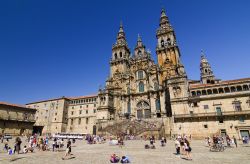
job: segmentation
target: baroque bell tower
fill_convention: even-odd
[[[162,9],[161,14],[159,27],[156,35],[157,39],[157,43],[156,52],[158,61],[159,69],[159,83],[163,86],[165,95],[165,110],[167,117],[171,118],[174,112],[180,108],[172,104],[177,101],[183,101],[187,105],[188,91],[188,83],[187,76],[180,58],[181,57],[180,52],[176,39],[175,32],[171,25],[164,9]],[[169,119],[169,126],[171,123],[171,119]]]
[[[201,80],[201,83],[204,84],[211,84],[209,83],[214,84],[215,82],[215,77],[212,70],[210,65],[206,57],[205,56],[204,52],[202,50],[201,55],[201,60],[200,64],[201,78],[200,76]]]
[[[111,70],[111,77],[114,77],[115,75],[116,74],[125,73],[127,69],[128,65],[128,61],[130,56],[130,50],[129,50],[125,35],[125,34],[122,23],[121,22],[120,26],[116,41],[116,42],[112,47],[112,57],[110,62]]]
[[[159,66],[162,72],[162,73],[160,77],[160,83],[162,84],[168,79],[173,77],[182,76],[186,76],[186,75],[183,64],[181,62],[180,57],[180,53],[176,40],[176,38],[174,30],[170,24],[169,20],[164,9],[162,9],[161,14],[159,27],[157,30],[157,35],[156,33],[157,41],[157,46],[156,50],[158,61]]]

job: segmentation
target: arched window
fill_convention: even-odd
[[[169,37],[167,40],[168,47],[169,46],[171,45],[171,41]]]
[[[224,93],[224,92],[223,88],[219,88],[219,93]]]
[[[114,54],[114,59],[117,59],[117,53]]]
[[[205,73],[207,73],[207,69],[205,69]]]
[[[122,58],[123,54],[122,56],[122,52],[120,52],[120,58]]]
[[[231,92],[236,92],[236,88],[233,86],[229,89],[231,89]]]
[[[243,85],[243,90],[245,91],[249,90],[248,86],[247,85]]]
[[[242,91],[242,87],[240,86],[235,87],[237,88],[237,91]]]
[[[196,96],[196,92],[194,91],[192,91],[192,96]]]
[[[127,106],[127,113],[131,113],[131,105],[130,101],[128,101]]]
[[[218,90],[217,89],[213,89],[213,94],[218,94]]]
[[[206,95],[206,93],[207,95],[206,90],[202,90],[202,95]]]
[[[210,84],[212,82],[209,80],[207,80],[207,84]]]
[[[201,91],[197,91],[197,96],[200,96],[201,95]]]
[[[225,87],[224,91],[225,89],[225,93],[229,93],[230,91],[229,87]]]
[[[144,84],[145,83],[141,82],[139,84],[139,92],[144,92]]]
[[[142,53],[141,50],[138,50],[138,56],[141,56]]]
[[[160,109],[160,100],[158,99],[155,100],[156,110],[159,111]]]
[[[208,89],[210,90],[207,90],[208,95],[212,94],[212,90]]]
[[[138,79],[143,79],[143,71],[141,70],[137,72],[138,76]]]
[[[161,46],[163,49],[164,45],[164,40],[161,40]]]

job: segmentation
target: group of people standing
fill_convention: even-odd
[[[230,135],[223,136],[217,135],[213,135],[212,139],[208,136],[209,137],[205,138],[206,142],[206,144],[210,147],[217,144],[222,144],[223,146],[226,142],[226,146],[229,147],[234,147],[235,145],[236,149],[238,147],[237,140],[234,135],[231,139],[229,136]]]
[[[183,135],[185,136],[182,136],[178,135],[178,136],[175,140],[176,155],[183,155],[187,156],[185,158],[188,160],[192,160],[191,153],[192,149],[190,145],[190,141],[189,143],[187,136]]]

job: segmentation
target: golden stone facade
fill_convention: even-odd
[[[133,53],[128,47],[124,30],[122,23],[117,36],[116,42],[112,47],[112,51],[110,63],[110,74],[106,81],[106,87],[99,90],[97,95],[74,98],[66,98],[66,97],[27,104],[27,106],[36,108],[39,112],[36,113],[37,120],[35,125],[44,127],[43,133],[69,132],[99,134],[113,135],[124,134],[142,135],[153,134],[157,136],[174,136],[178,134],[184,134],[191,135],[196,138],[202,138],[217,133],[234,135],[240,138],[245,135],[249,135],[250,125],[250,78],[236,80],[224,81],[215,78],[211,66],[202,51],[200,67],[201,75],[201,80],[189,80],[181,60],[181,56],[174,30],[170,23],[165,11],[161,10],[160,23],[156,33],[157,43],[156,47],[157,63],[153,61],[151,54],[146,48],[139,35]],[[44,104],[53,101],[55,104],[53,110],[49,103],[46,109]],[[44,114],[46,110],[51,111],[46,118]]]
[[[35,122],[35,115],[36,111],[35,109],[31,109],[24,106],[17,105],[1,102],[0,103],[0,133],[1,135],[5,134],[16,135],[31,135],[33,130],[33,125]]]

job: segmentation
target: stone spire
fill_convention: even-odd
[[[169,22],[169,20],[166,14],[166,12],[164,8],[162,8],[161,12],[160,23],[160,27],[164,28],[168,28],[166,27],[171,28],[171,26]]]
[[[201,54],[200,68],[201,74],[201,82],[204,84],[208,84],[213,83],[211,84],[215,83],[215,77],[212,70],[210,65],[206,57],[205,58],[205,54],[202,49]]]
[[[122,44],[122,43],[127,44],[125,34],[123,27],[122,21],[120,24],[119,31],[117,36],[117,40],[116,43],[119,44],[119,43]]]
[[[136,58],[141,57],[139,58],[147,56],[146,53],[145,46],[144,46],[140,35],[138,33],[138,36],[136,46],[134,51],[135,55]]]
[[[122,22],[121,21],[120,25],[116,40],[115,44],[113,44],[112,49],[112,59],[111,59],[112,61],[120,59],[128,59],[130,54],[130,51],[127,43],[125,34]]]
[[[143,45],[142,40],[140,35],[138,33],[137,43],[136,47],[143,47]]]

